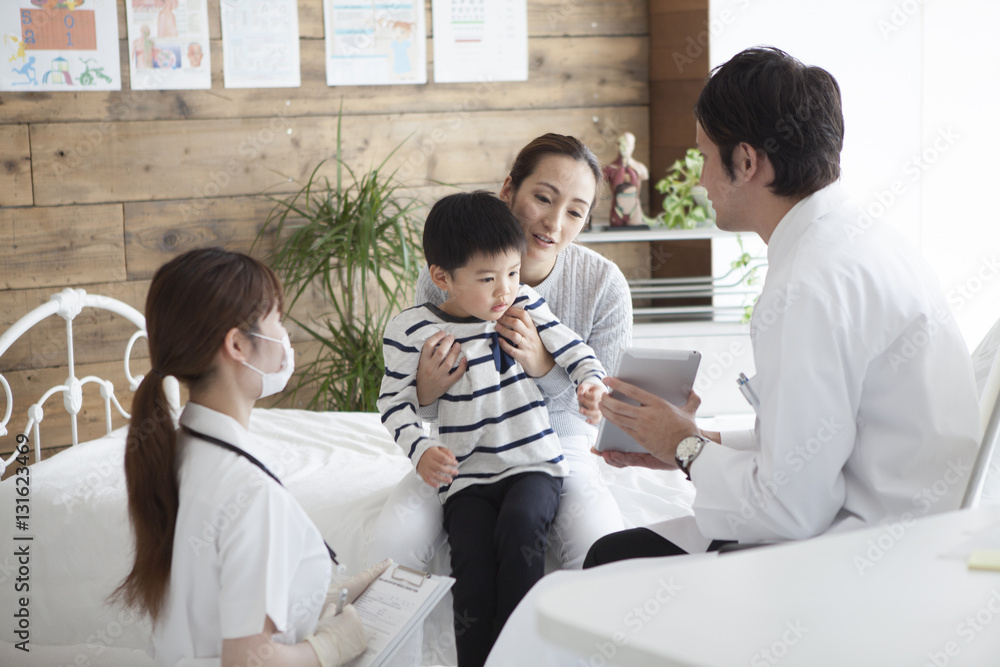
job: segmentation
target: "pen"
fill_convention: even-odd
[[[335,610],[335,615],[341,614],[345,605],[348,593],[348,588],[342,588],[339,595],[336,605]]]
[[[749,383],[750,381],[744,373],[740,373],[739,377],[737,381],[740,390],[752,408],[757,412],[759,408],[759,400]]]

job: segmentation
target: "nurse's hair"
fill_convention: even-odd
[[[843,146],[844,126],[839,86],[833,76],[822,68],[806,65],[783,51],[772,47],[746,49],[713,70],[695,106],[694,114],[708,138],[718,147],[722,164],[731,180],[735,177],[732,154],[741,143],[747,143],[760,154],[766,154],[776,174],[769,188],[775,195],[802,198],[836,181],[840,175],[840,154]]]
[[[273,308],[283,311],[282,285],[272,270],[252,257],[220,248],[201,248],[184,253],[158,268],[149,289],[145,310],[151,368],[135,392],[126,443],[125,468],[129,515],[135,538],[135,557],[131,571],[110,598],[150,615],[155,622],[161,610],[169,582],[175,525],[179,506],[179,486],[175,426],[163,386],[163,377],[172,376],[194,388],[213,376],[216,356],[230,330],[237,328],[255,345],[256,338],[249,336]]]
[[[536,138],[523,147],[515,159],[509,173],[512,195],[516,194],[524,180],[532,175],[542,160],[550,156],[571,158],[588,166],[595,178],[595,196],[588,211],[592,212],[596,204],[605,181],[603,170],[596,156],[585,144],[575,137],[553,133],[547,133]]]

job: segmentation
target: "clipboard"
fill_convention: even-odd
[[[353,604],[365,627],[368,643],[366,650],[362,655],[346,664],[350,667],[380,667],[388,663],[398,652],[415,629],[422,626],[425,619],[455,583],[454,578],[435,575],[402,565],[393,564],[374,581]]]

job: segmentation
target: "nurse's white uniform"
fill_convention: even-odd
[[[298,643],[315,628],[331,577],[331,561],[321,534],[292,495],[248,460],[217,445],[187,435],[181,430],[178,434],[179,456],[180,503],[174,538],[170,581],[162,615],[154,627],[149,651],[158,666],[172,666],[183,660],[220,657],[223,639],[251,636],[262,632],[265,617],[270,617],[280,632],[274,639],[283,643]],[[268,465],[262,449],[238,422],[227,416],[189,401],[179,421],[194,430],[233,444]]]

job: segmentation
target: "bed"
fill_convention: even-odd
[[[132,390],[141,378],[129,371],[132,346],[145,335],[142,314],[114,299],[87,294],[82,290],[65,290],[26,315],[0,337],[0,370],[4,369],[3,354],[17,338],[50,315],[66,319],[69,379],[46,392],[29,410],[26,427],[16,433],[26,434],[32,446],[38,446],[46,431],[38,426],[44,402],[61,393],[66,411],[79,406],[79,393],[94,386],[101,392],[107,414],[107,435],[77,444],[74,413],[70,448],[27,467],[30,481],[30,530],[18,532],[14,516],[20,487],[15,475],[0,483],[0,618],[8,619],[0,625],[0,664],[36,665],[152,665],[144,653],[150,627],[147,621],[106,603],[107,596],[123,578],[129,565],[131,540],[127,518],[123,466],[125,427],[111,428],[112,408],[126,416]],[[360,568],[369,531],[397,480],[413,472],[409,461],[391,439],[375,413],[320,412],[273,408],[253,410],[249,430],[271,444],[268,454],[274,470],[304,507],[351,573]],[[129,390],[115,391],[113,385],[96,377],[74,378],[73,318],[85,308],[101,308],[125,318],[137,328],[125,347],[124,360]],[[617,470],[600,464],[629,527],[689,514],[694,490],[680,473],[656,473],[644,470]],[[446,640],[451,623],[450,600],[448,596],[425,622],[423,664],[455,665],[453,645]],[[24,638],[16,635],[20,593],[15,593],[20,566],[13,549],[30,544],[28,611],[30,619],[30,653],[22,653],[14,645]],[[5,452],[13,443],[10,385],[0,372],[1,400],[6,400],[0,438]],[[447,574],[447,553],[437,554],[432,570]],[[32,541],[15,540],[30,534]]]

